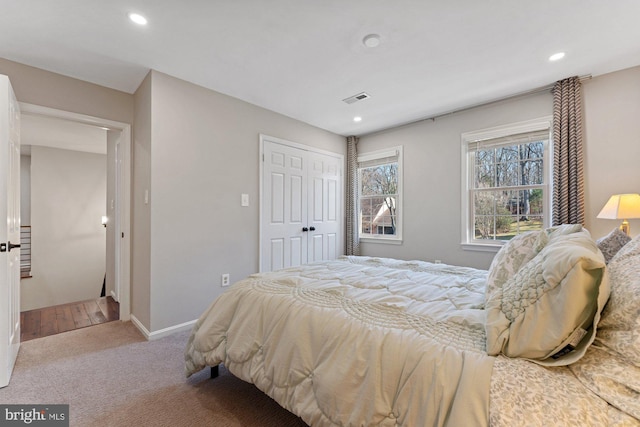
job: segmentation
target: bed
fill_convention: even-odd
[[[235,376],[254,385],[311,426],[483,426],[545,425],[615,426],[640,425],[640,237],[629,242],[612,239],[596,243],[582,226],[561,226],[516,236],[499,251],[488,271],[445,264],[354,256],[267,273],[255,274],[239,282],[215,300],[195,324],[185,351],[186,376],[221,363]]]

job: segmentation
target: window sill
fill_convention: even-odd
[[[401,239],[379,238],[361,237],[360,236],[359,241],[363,243],[379,243],[386,244],[399,245],[403,244]]]
[[[504,245],[492,244],[470,243],[461,243],[463,250],[471,251],[488,252],[492,252],[497,253]]]

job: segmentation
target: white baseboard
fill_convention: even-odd
[[[136,326],[146,339],[150,341],[162,338],[178,332],[180,332],[192,329],[194,324],[196,323],[197,319],[177,325],[162,329],[157,331],[151,332],[131,313],[130,319],[132,323]]]

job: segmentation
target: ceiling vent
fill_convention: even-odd
[[[347,98],[342,101],[348,104],[352,104],[358,101],[359,101],[370,98],[371,96],[365,92],[361,92],[361,93],[355,95]]]

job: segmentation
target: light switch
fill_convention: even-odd
[[[249,196],[250,195],[242,193],[244,194],[241,194],[241,206],[245,207],[249,206]]]

